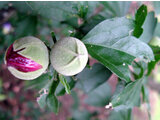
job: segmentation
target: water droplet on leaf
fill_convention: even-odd
[[[113,108],[112,107],[112,103],[110,103],[104,107],[106,108],[107,109]]]

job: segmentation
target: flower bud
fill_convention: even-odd
[[[50,56],[51,62],[52,65],[55,70],[61,74],[67,76],[71,76],[76,74],[82,71],[85,67],[87,63],[88,59],[88,53],[86,48],[84,44],[79,40],[75,38],[71,37],[67,37],[57,41],[58,42],[54,45],[53,45]]]
[[[29,80],[30,80],[34,79],[38,77],[43,73],[44,73],[47,68],[49,63],[49,59],[47,47],[45,45],[40,39],[34,37],[28,36],[30,37],[25,37],[17,40],[7,49],[4,60],[6,65],[7,65],[9,71],[16,77],[20,79]]]

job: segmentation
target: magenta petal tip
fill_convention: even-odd
[[[8,49],[7,53],[6,54],[6,63],[9,68],[9,66],[13,67],[18,70],[22,72],[32,72],[38,70],[42,68],[42,65],[41,65],[34,61],[19,54],[17,53],[19,52],[25,49],[26,48],[21,49],[17,51],[14,51],[13,48],[13,43]]]

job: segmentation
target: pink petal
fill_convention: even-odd
[[[6,55],[7,66],[9,66],[13,67],[18,70],[22,72],[32,72],[38,70],[42,68],[42,65],[39,64],[34,61],[19,54],[18,53],[18,52],[23,50],[26,48],[21,49],[17,51],[14,51],[13,48],[13,43],[9,48]]]

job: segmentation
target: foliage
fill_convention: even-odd
[[[114,17],[122,17],[126,15],[129,11],[128,11],[130,7],[131,3],[130,1],[126,2],[122,1],[114,1],[110,2],[106,1],[102,1],[101,3],[104,7],[104,12],[103,10],[101,14],[104,15],[106,16],[104,17],[109,17],[107,16]]]
[[[102,107],[106,105],[107,103],[108,105],[111,97],[111,89],[109,85],[105,83],[103,83],[103,84],[99,86],[99,87],[95,89],[91,92],[88,94],[88,98],[86,100],[85,98],[85,103],[86,103],[93,106]]]
[[[134,106],[139,106],[140,96],[141,88],[143,83],[143,79],[139,79],[141,80],[137,80],[134,82],[132,82],[127,85],[122,89],[122,88],[121,84],[122,85],[120,82],[117,86],[117,88],[113,97],[112,101],[111,101],[113,108],[121,110],[121,109],[125,109],[132,108]]]
[[[142,5],[137,11],[135,15],[135,28],[133,32],[133,35],[138,38],[140,37],[143,32],[142,26],[144,22],[147,15],[147,7],[144,5]]]
[[[91,56],[93,57],[103,64],[107,67],[119,77],[127,82],[131,81],[130,80],[129,69],[128,67],[135,58],[141,58],[146,57],[149,61],[154,60],[153,52],[149,46],[143,42],[142,42],[129,34],[130,31],[134,28],[134,24],[132,20],[128,20],[127,18],[123,17],[121,18],[117,18],[106,20],[102,22],[95,27],[84,37],[83,41],[86,45]]]
[[[143,32],[139,39],[144,42],[147,43],[152,39],[154,33],[157,23],[157,18],[155,18],[155,16],[154,12],[149,12],[146,17],[146,19],[142,27],[143,28]]]
[[[100,64],[97,63],[95,64],[90,68],[86,68],[80,73],[76,76],[78,82],[77,83],[77,87],[84,91],[84,92],[88,93],[92,91],[92,90],[96,88],[100,85],[107,81],[108,78],[110,77],[111,73],[107,68]],[[95,82],[92,82],[93,81]]]

